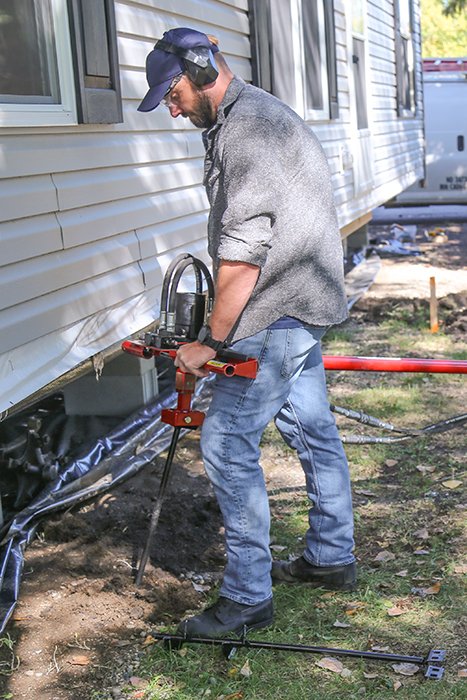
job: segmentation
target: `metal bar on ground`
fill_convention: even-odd
[[[224,647],[256,649],[264,649],[294,652],[339,655],[372,660],[406,662],[406,663],[423,664],[433,660],[441,661],[445,659],[445,650],[431,650],[427,656],[408,655],[379,652],[315,646],[249,640],[244,637],[238,639],[228,638],[187,637],[181,635],[151,632],[151,636],[155,639],[163,641],[167,644],[174,643],[174,647],[179,647],[185,643],[190,643],[206,645],[215,645]]]

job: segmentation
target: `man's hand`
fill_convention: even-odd
[[[216,356],[215,350],[196,341],[195,342],[182,345],[177,352],[174,363],[176,367],[185,372],[190,373],[198,377],[204,377],[208,375],[208,371],[200,369],[204,364]]]

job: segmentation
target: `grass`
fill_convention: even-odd
[[[358,590],[348,595],[303,587],[275,586],[276,619],[273,628],[252,634],[255,639],[364,650],[379,646],[395,653],[423,656],[431,648],[447,649],[446,672],[443,681],[424,680],[422,670],[410,677],[396,673],[390,663],[339,657],[349,673],[335,673],[316,665],[323,655],[241,649],[231,661],[224,658],[218,648],[185,646],[179,651],[168,651],[158,644],[149,647],[137,674],[150,682],[142,692],[127,687],[127,696],[149,700],[303,700],[350,700],[364,697],[380,700],[396,697],[413,700],[453,700],[467,697],[466,681],[458,676],[458,669],[467,667],[461,625],[464,603],[462,544],[463,524],[462,487],[449,488],[443,484],[455,478],[461,482],[466,450],[465,433],[459,430],[394,445],[347,446],[355,497],[356,553],[359,564]],[[331,402],[361,410],[398,425],[420,427],[465,411],[465,378],[453,375],[384,375],[337,372],[329,377]],[[326,354],[383,354],[399,356],[407,352],[418,355],[464,359],[467,355],[467,344],[444,334],[430,335],[421,319],[394,315],[379,325],[349,323],[326,336]],[[272,540],[285,548],[280,557],[299,555],[307,520],[308,502],[300,494],[288,492],[273,496]],[[290,453],[272,425],[268,427],[263,440],[263,452],[274,454],[274,459],[290,459]],[[364,428],[338,417],[342,432],[377,433],[375,429]],[[380,552],[390,553],[387,562],[374,561]],[[393,616],[394,608],[403,613]]]

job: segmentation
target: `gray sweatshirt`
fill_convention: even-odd
[[[209,253],[213,260],[214,275],[221,260],[246,262],[261,267],[260,275],[254,290],[230,337],[235,341],[258,332],[283,316],[291,316],[313,326],[327,326],[341,322],[348,316],[343,277],[343,254],[327,161],[321,146],[312,131],[294,111],[276,98],[238,78],[233,78],[219,107],[216,124],[202,134],[206,150],[204,182],[211,207],[208,225]]]

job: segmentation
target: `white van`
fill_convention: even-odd
[[[402,204],[434,204],[438,203],[459,204],[467,204],[467,59],[424,59],[423,64],[424,103],[425,109],[426,166],[426,181],[419,181],[397,196],[396,202]]]

